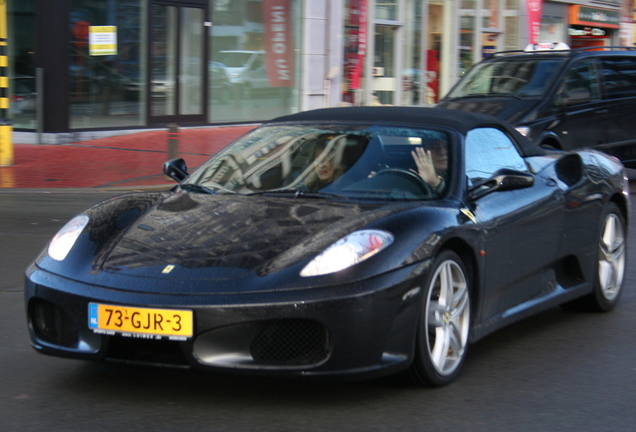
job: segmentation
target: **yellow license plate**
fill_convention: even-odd
[[[193,313],[189,310],[155,309],[151,308],[143,308],[89,303],[89,327],[95,331],[114,332],[126,334],[172,336],[183,338],[191,337],[193,333]]]

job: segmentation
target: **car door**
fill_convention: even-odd
[[[483,316],[477,318],[482,322],[536,297],[546,290],[554,289],[555,273],[550,269],[557,257],[563,223],[563,194],[554,180],[534,175],[534,184],[530,187],[516,190],[491,192],[474,201],[474,216],[484,244],[483,252],[485,269],[482,279],[483,299],[489,299],[481,307]],[[474,185],[490,177],[499,169],[512,169],[530,174],[528,167],[510,137],[503,131],[493,128],[478,128],[468,133],[465,145],[466,152],[465,169],[468,183]]]
[[[607,139],[598,149],[619,158],[623,163],[631,165],[636,162],[636,56],[600,56],[599,61],[604,93],[604,108],[609,126]]]
[[[609,124],[607,120],[608,116],[606,104],[602,99],[599,81],[594,59],[588,58],[573,63],[567,71],[562,85],[555,97],[553,103],[555,112],[561,112],[557,116],[558,120],[550,129],[560,137],[564,149],[568,150],[586,147],[594,147],[604,144],[607,140]]]

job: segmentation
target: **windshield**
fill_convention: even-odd
[[[421,129],[387,126],[365,126],[347,127],[340,125],[276,125],[260,127],[235,142],[204,164],[182,183],[182,187],[211,193],[230,194],[273,194],[298,196],[359,198],[364,199],[431,199],[441,195],[446,191],[448,175],[450,134],[446,131],[434,129]]]
[[[547,59],[525,58],[523,59],[508,59],[501,61],[487,61],[474,66],[452,91],[448,94],[447,98],[456,98],[474,96],[502,95],[511,95],[522,98],[542,98],[557,73],[564,59]]]

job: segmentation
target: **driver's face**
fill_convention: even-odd
[[[442,142],[437,142],[431,149],[431,153],[433,161],[434,166],[437,171],[447,171],[448,167],[448,155],[447,148],[446,144]]]

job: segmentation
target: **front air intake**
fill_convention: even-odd
[[[323,361],[328,357],[330,348],[330,339],[327,329],[321,324],[315,321],[296,319],[290,320],[278,320],[264,323],[264,327],[253,339],[250,345],[250,354],[256,362],[274,365],[309,365],[318,363]]]

